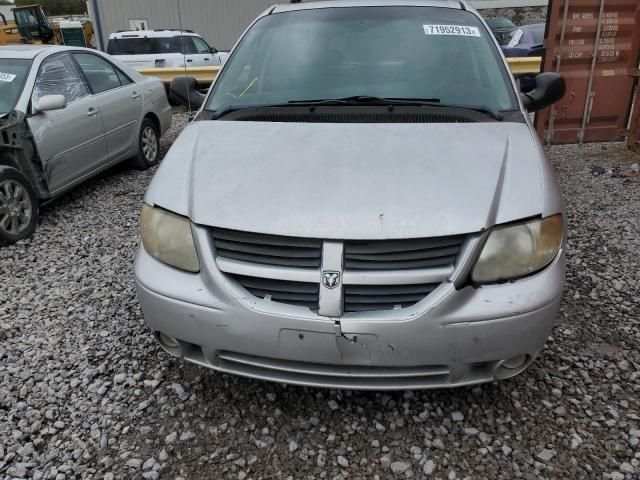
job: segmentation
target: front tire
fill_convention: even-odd
[[[133,167],[140,170],[145,170],[157,164],[159,160],[160,143],[159,140],[160,137],[158,129],[154,123],[149,118],[145,118],[142,123],[138,140],[138,151],[136,155],[132,160]]]
[[[18,170],[7,166],[0,166],[0,241],[12,244],[31,236],[35,232],[38,216],[38,202],[32,187],[27,177]]]

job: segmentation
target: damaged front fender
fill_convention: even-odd
[[[27,123],[25,114],[17,110],[8,113],[0,117],[0,165],[7,165],[16,168],[26,175],[40,200],[47,199],[51,196],[46,184],[45,178],[33,139],[33,136]]]

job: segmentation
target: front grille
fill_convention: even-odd
[[[319,268],[321,263],[322,244],[321,240],[270,235],[259,234],[214,228],[212,232],[217,253],[219,257],[264,265],[309,268]]]
[[[268,301],[304,307],[320,314],[332,316],[332,311],[348,313],[393,310],[411,307],[430,295],[452,273],[465,236],[457,236],[402,240],[379,240],[373,241],[351,240],[342,242],[343,255],[342,284],[338,286],[342,295],[324,297],[321,305],[320,297],[323,262],[323,240],[252,233],[216,228],[212,228],[211,233],[215,247],[218,267],[254,297]],[[343,302],[333,309],[330,298]]]
[[[319,294],[319,283],[309,283],[288,281],[242,276],[237,275],[233,277],[239,284],[256,297],[276,302],[307,307],[312,310],[318,310]]]
[[[438,287],[439,283],[433,284],[405,285],[344,285],[344,312],[356,312],[386,310],[391,310],[410,307],[423,299]]]
[[[344,244],[344,265],[346,270],[399,270],[432,268],[446,266],[454,264],[457,256],[464,240],[464,236],[452,236],[421,239],[385,241],[349,241]]]

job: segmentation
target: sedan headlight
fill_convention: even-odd
[[[190,220],[186,218],[158,208],[154,208],[145,204],[142,209],[141,220],[141,232],[142,242],[146,251],[156,259],[171,266],[191,272],[196,272],[200,270],[198,258],[192,234]]]
[[[562,244],[564,227],[562,215],[558,214],[544,219],[535,220],[524,223],[495,228],[490,233],[483,247],[472,273],[472,280],[477,283],[486,283],[510,280],[525,276],[540,270],[547,266],[555,258]]]

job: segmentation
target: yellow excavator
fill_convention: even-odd
[[[0,46],[22,44],[54,44],[87,47],[92,47],[94,40],[94,32],[92,23],[87,20],[70,20],[62,19],[58,21],[50,21],[40,5],[28,5],[11,9],[14,16],[14,20],[7,20],[4,15],[0,14]]]

